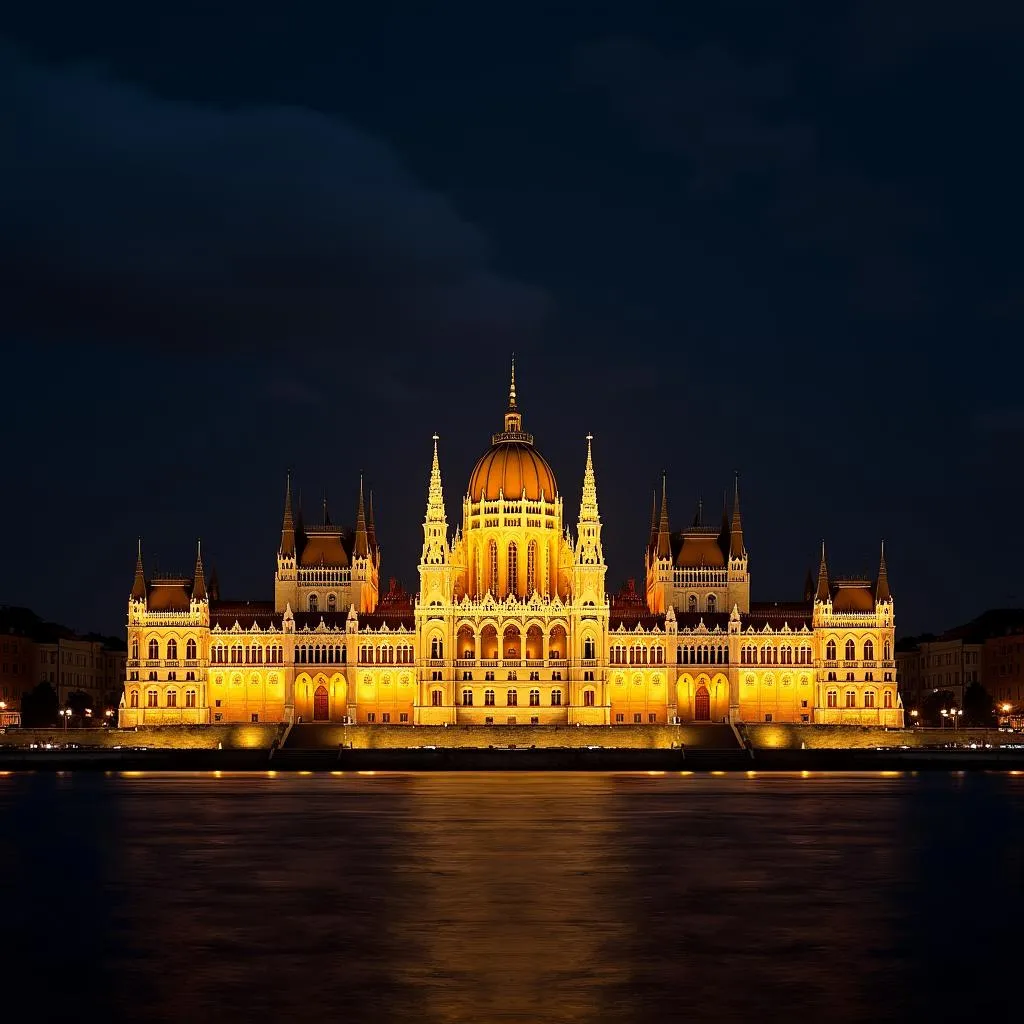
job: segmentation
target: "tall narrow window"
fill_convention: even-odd
[[[485,706],[494,706],[495,702],[495,691],[491,689],[486,689],[484,696],[484,702]]]
[[[130,695],[130,708],[138,708],[139,704],[139,696],[137,691],[133,690]]]
[[[310,594],[308,600],[308,607],[309,611],[314,613],[318,611],[318,596],[315,594]]]
[[[864,661],[874,661],[874,646],[872,640],[869,639],[864,642]]]
[[[186,644],[186,660],[196,660],[197,656],[197,645],[195,640],[190,638]]]
[[[148,656],[151,661],[159,658],[159,646],[157,640],[151,639],[148,645]]]
[[[132,641],[132,660],[138,660],[139,656],[139,647],[137,638]]]
[[[431,692],[432,706],[437,707],[442,706],[443,698],[443,691],[436,689]]]
[[[507,551],[507,584],[506,589],[508,594],[518,594],[518,550],[516,542],[510,542]]]
[[[714,613],[717,608],[717,600],[716,596],[712,594],[707,596],[706,609],[709,613]]]
[[[837,656],[837,649],[835,640],[831,639],[826,643],[826,660],[835,661]]]
[[[586,638],[584,641],[584,646],[583,655],[584,659],[596,659],[596,645],[593,638]]]
[[[529,693],[529,700],[530,706],[539,706],[540,702],[540,691],[536,689],[531,689]]]
[[[883,704],[886,709],[891,709],[893,705],[892,704],[892,695],[891,691],[885,690],[883,697]]]
[[[185,706],[188,708],[196,708],[196,690],[188,689],[185,694]]]
[[[517,706],[517,691],[514,689],[509,689],[507,692],[507,706]]]
[[[856,707],[856,692],[852,690],[848,690],[846,693],[846,708],[852,708]]]
[[[151,708],[156,708],[158,705],[158,690],[152,689],[147,692],[147,706]]]
[[[473,706],[473,691],[470,689],[464,689],[462,692],[462,705],[468,707]]]
[[[688,609],[689,613],[697,613],[697,599],[695,595],[690,595],[688,602]]]
[[[498,585],[498,554],[496,540],[489,540],[488,551],[488,588],[493,596],[497,598],[499,596]]]
[[[336,595],[332,593],[328,595],[327,602],[327,608],[329,612],[336,612]]]
[[[829,690],[827,693],[827,708],[837,708],[838,704],[838,695],[836,690]]]
[[[173,708],[177,706],[177,692],[173,690],[169,690],[167,694],[167,708]]]
[[[587,689],[583,691],[584,706],[591,707],[595,706],[595,691],[591,689]]]
[[[173,638],[167,641],[167,656],[168,660],[177,660],[178,654],[177,641]]]
[[[551,693],[551,706],[560,706],[562,702],[562,691],[559,689],[553,689]]]
[[[856,659],[855,644],[852,639],[847,639],[845,646],[845,660],[851,661]]]
[[[530,597],[536,590],[537,541],[530,541],[527,550],[526,596]]]

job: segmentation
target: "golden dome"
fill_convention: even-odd
[[[468,491],[471,500],[497,500],[500,492],[506,499],[517,500],[525,494],[528,500],[540,500],[541,496],[550,502],[557,496],[557,489],[554,474],[549,464],[530,442],[518,440],[499,440],[479,459],[471,475]]]
[[[833,599],[833,610],[839,612],[851,612],[866,613],[875,611],[875,599],[869,582],[865,581],[850,582],[846,581],[837,581],[835,593]]]

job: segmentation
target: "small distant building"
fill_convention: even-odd
[[[983,678],[986,689],[995,703],[999,724],[1024,730],[1024,626],[1019,626],[1002,635],[988,638],[984,644],[982,663]]]

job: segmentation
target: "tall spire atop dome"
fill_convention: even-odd
[[[667,498],[667,475],[663,470],[662,479],[662,494],[660,518],[657,542],[657,558],[662,559],[671,559],[671,544]]]
[[[517,406],[515,376],[515,356],[513,352],[511,362],[511,374],[508,409],[511,411],[515,410]]]
[[[141,549],[141,536],[138,541],[137,559],[133,584],[130,596],[134,600],[145,600],[147,596],[147,591],[144,573]]]
[[[580,523],[589,522],[597,522],[599,519],[596,488],[596,481],[592,458],[592,445],[593,435],[588,433],[586,437],[587,445],[587,453],[580,511]]]
[[[497,443],[502,440],[512,440],[523,441],[532,444],[533,438],[529,435],[524,434],[522,428],[522,415],[518,407],[515,376],[515,358],[513,353],[511,365],[511,371],[508,404],[504,419],[504,433],[496,435],[492,438],[493,443]]]

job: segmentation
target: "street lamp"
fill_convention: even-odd
[[[59,713],[63,719],[63,726],[65,733],[67,729],[68,720],[72,714],[72,709],[68,708],[63,708],[65,709],[60,709]]]
[[[940,713],[943,717],[943,727],[947,717],[952,719],[955,729],[958,728],[958,720],[963,714],[963,709],[952,708],[950,709],[942,709]]]
[[[917,720],[919,715],[918,709],[911,709],[909,712],[910,717],[914,720],[912,724],[916,725],[918,724]]]

